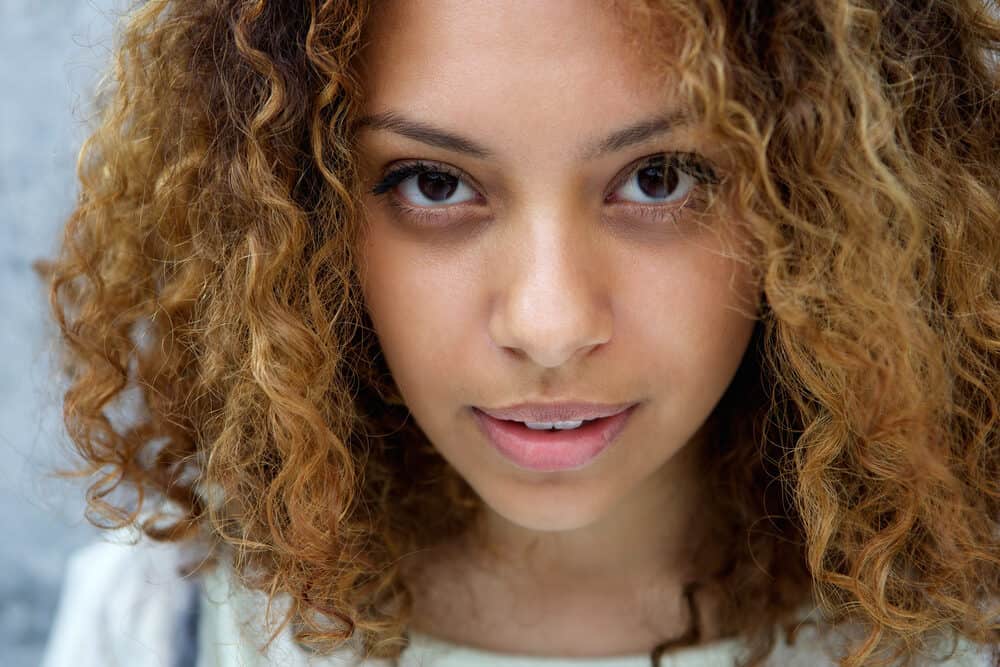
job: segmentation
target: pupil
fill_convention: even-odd
[[[666,167],[665,172],[663,166],[653,166],[641,170],[638,175],[638,181],[640,188],[644,194],[650,197],[665,197],[677,187],[678,181],[677,170],[673,167]]]
[[[449,174],[437,172],[426,172],[419,175],[417,181],[418,187],[421,193],[429,199],[436,201],[446,199],[454,192],[457,187],[457,179]]]

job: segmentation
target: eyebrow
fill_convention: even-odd
[[[425,122],[408,118],[396,111],[391,110],[364,116],[356,121],[355,129],[360,130],[364,128],[389,131],[429,145],[464,154],[481,159],[491,159],[496,155],[493,151],[473,140]],[[585,160],[591,160],[643,142],[653,137],[671,132],[678,127],[689,123],[691,116],[686,110],[676,110],[640,120],[613,132],[609,136],[590,145],[582,151],[580,157]]]

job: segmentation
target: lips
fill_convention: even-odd
[[[629,403],[615,404],[604,404],[581,402],[565,402],[561,403],[524,403],[502,408],[476,408],[497,420],[508,420],[526,422],[542,422],[547,423],[598,419],[612,416],[621,412],[633,404]]]
[[[574,429],[560,430],[533,430],[518,421],[499,419],[483,410],[472,408],[480,429],[498,452],[511,462],[524,469],[536,471],[556,471],[575,470],[586,466],[613,443],[627,424],[638,404],[630,404],[608,416],[598,417]],[[551,419],[557,415],[547,414],[548,419],[540,419],[536,421],[571,421],[571,419]],[[601,406],[606,410],[608,406]],[[531,422],[536,415],[532,415]]]

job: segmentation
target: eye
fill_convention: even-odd
[[[612,192],[621,192],[620,198],[630,202],[644,205],[667,204],[685,199],[697,185],[699,181],[697,177],[681,169],[676,160],[668,160],[668,155],[657,155],[637,167],[626,172],[626,178],[615,185]],[[605,201],[611,201],[610,195]]]
[[[465,203],[475,198],[476,192],[466,184],[463,175],[444,166],[419,161],[405,164],[391,171],[371,190],[372,194],[379,195],[394,189],[408,205],[422,208]]]
[[[605,198],[605,203],[615,203],[620,201],[643,215],[656,218],[667,212],[677,213],[692,198],[691,194],[701,184],[713,185],[720,182],[706,159],[695,153],[669,152],[644,158],[626,169]],[[452,216],[462,216],[462,207],[456,205],[477,201],[480,197],[479,193],[467,183],[467,178],[460,172],[445,165],[420,161],[412,161],[401,165],[390,171],[370,192],[375,195],[389,194],[388,203],[403,215],[421,222],[441,222]],[[700,198],[692,206],[700,205]]]

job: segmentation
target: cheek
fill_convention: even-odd
[[[373,234],[365,244],[366,271],[362,283],[367,308],[389,367],[402,391],[406,394],[406,386],[440,376],[439,372],[430,373],[453,364],[470,327],[476,302],[475,291],[476,280],[461,263],[452,258],[438,257],[428,253],[426,248],[395,239],[390,234]]]
[[[641,353],[653,374],[653,380],[678,397],[684,396],[688,408],[716,401],[729,383],[747,347],[755,322],[756,293],[744,265],[707,250],[688,248],[671,254],[669,258],[657,257],[641,267],[632,278],[631,294],[636,295],[628,306],[629,323],[640,343],[633,348]],[[679,402],[667,402],[682,410]]]

